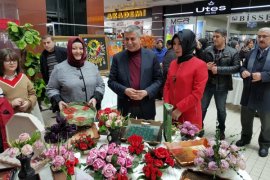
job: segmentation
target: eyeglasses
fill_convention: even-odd
[[[17,62],[17,60],[13,59],[9,59],[11,60],[4,60],[5,63],[12,64],[12,63],[16,64]]]
[[[258,35],[257,37],[258,39],[263,38],[264,39],[270,36],[268,35]]]

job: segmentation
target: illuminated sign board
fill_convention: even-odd
[[[105,14],[106,19],[109,20],[114,20],[125,19],[129,19],[144,18],[149,16],[150,12],[146,9],[137,9],[137,10],[121,11],[114,12],[108,13]]]
[[[195,9],[194,14],[198,16],[203,15],[212,15],[225,14],[229,14],[231,9],[231,2],[226,0],[225,1],[217,0],[212,0],[210,1],[200,1],[195,3]]]

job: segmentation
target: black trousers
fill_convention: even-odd
[[[241,139],[243,139],[245,141],[250,141],[252,137],[253,131],[253,123],[256,112],[256,110],[249,108],[245,106],[242,106],[241,109],[241,118],[242,132]],[[262,112],[258,111],[259,119],[260,117],[261,126],[261,130],[258,141],[260,147],[264,147],[269,148],[270,146],[270,112]]]

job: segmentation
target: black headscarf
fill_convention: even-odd
[[[177,63],[181,63],[190,59],[193,57],[193,53],[197,45],[196,40],[196,36],[191,30],[187,29],[183,29],[174,35],[172,39],[172,42],[174,42],[174,39],[177,38],[180,40],[180,43],[182,47],[182,56],[178,57],[178,59]]]

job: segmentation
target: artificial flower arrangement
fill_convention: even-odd
[[[123,147],[114,143],[110,143],[112,144],[105,144],[99,147],[100,148],[95,148],[91,149],[88,156],[87,155],[86,164],[86,169],[90,169],[90,170],[94,171],[94,179],[106,179],[127,180],[128,178],[128,173],[132,173],[133,163],[134,157],[129,154],[128,149],[127,147]]]
[[[97,118],[99,121],[98,125],[99,127],[99,132],[105,132],[109,129],[116,129],[121,127],[125,125],[126,125],[128,118],[129,120],[129,115],[125,117],[123,117],[119,111],[115,109],[107,108],[103,109],[105,110],[99,110],[97,114]]]
[[[219,140],[219,132],[218,130],[215,136],[215,140],[208,140],[209,147],[202,149],[197,152],[197,156],[194,160],[194,164],[201,170],[216,175],[216,173],[222,173],[230,169],[233,169],[236,173],[239,168],[244,170],[246,165],[245,166],[245,162],[244,157],[242,153],[243,149],[242,149],[231,143],[231,144],[223,140]]]
[[[79,138],[76,139],[71,141],[71,145],[72,144],[74,149],[78,151],[82,151],[81,152],[89,150],[97,146],[95,145],[97,144],[94,139],[91,138],[91,135],[86,135],[88,134],[81,133],[80,135],[79,133]]]
[[[141,136],[135,134],[131,135],[130,137],[128,137],[127,141],[129,145],[128,148],[129,152],[133,155],[135,155],[139,156],[144,152],[144,148],[143,139]]]
[[[67,180],[71,180],[72,179],[71,176],[74,175],[76,166],[80,166],[78,158],[77,159],[74,155],[74,153],[72,150],[68,149],[66,145],[61,145],[57,144],[59,145],[52,145],[51,147],[44,151],[44,155],[51,161],[51,167],[52,171],[56,172],[58,171],[62,171],[66,174],[67,178]]]
[[[174,167],[175,163],[173,158],[169,151],[166,148],[160,147],[154,149],[150,149],[150,151],[146,153],[143,160],[145,164],[143,168],[143,173],[145,174],[139,177],[139,178],[150,179],[160,179],[162,175],[162,170],[163,170],[169,167]]]
[[[45,137],[44,135],[45,142],[50,144],[51,143],[58,143],[61,141],[65,141],[69,138],[71,137],[76,133],[77,127],[75,124],[71,124],[67,123],[67,120],[63,117],[58,114],[56,118],[56,120],[57,124],[52,125],[51,127],[47,127],[46,130]]]
[[[31,156],[33,155],[34,149],[35,148],[39,150],[40,149],[43,147],[43,144],[40,139],[41,137],[41,133],[37,131],[33,133],[32,133],[31,137],[28,133],[23,133],[19,135],[18,139],[17,139],[13,142],[10,143],[10,147],[12,147],[12,150],[10,150],[10,157],[14,157],[17,156],[21,157],[26,156],[26,157]]]
[[[190,122],[191,121],[184,121],[184,123],[179,126],[180,133],[182,137],[182,140],[185,140],[192,139],[198,135],[200,131],[198,127]]]

